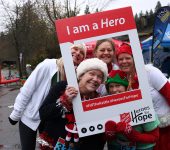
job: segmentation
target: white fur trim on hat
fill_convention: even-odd
[[[84,57],[85,58],[86,57],[86,53],[87,49],[85,45],[86,44],[81,43],[83,44],[75,44],[71,46],[71,49],[76,47],[83,51]]]
[[[104,76],[103,80],[104,82],[107,78],[108,73],[108,69],[106,63],[105,63],[101,60],[97,58],[89,58],[91,59],[87,59],[83,61],[78,65],[77,70],[77,78],[79,79],[81,75],[88,71],[93,70],[101,70],[99,71],[103,72]]]

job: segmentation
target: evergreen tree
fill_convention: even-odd
[[[160,1],[158,1],[155,8],[155,12],[158,12],[156,11],[162,7],[162,6]]]
[[[84,12],[86,14],[90,14],[89,6],[87,4]]]
[[[149,13],[150,12],[146,11],[145,15],[148,19],[149,15]]]
[[[140,28],[140,20],[137,13],[135,15],[135,20],[137,28],[138,31]]]
[[[98,7],[95,11],[95,12],[99,12],[99,11]]]
[[[148,24],[149,27],[150,25],[150,28],[153,28],[154,20],[155,17],[152,9],[151,9],[149,13]]]
[[[142,31],[144,27],[143,26],[143,22],[142,24],[143,20],[143,17],[144,15],[142,11],[140,11],[139,16],[139,28],[138,26],[139,31]]]

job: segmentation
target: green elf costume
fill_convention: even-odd
[[[138,125],[132,127],[127,121],[121,122],[116,123],[116,122],[110,120],[106,122],[105,127],[105,133],[108,145],[108,150],[153,150],[156,142],[158,140],[159,136],[159,127],[158,129],[159,122],[157,118],[156,120],[151,122]],[[106,88],[108,91],[109,94],[109,84],[112,83],[116,83],[122,85],[126,87],[125,89],[127,89],[128,85],[128,81],[126,78],[126,74],[123,72],[119,70],[112,70],[109,74],[109,76],[106,82]]]

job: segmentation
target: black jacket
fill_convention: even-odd
[[[55,143],[56,143],[59,137],[61,137],[65,139],[66,133],[65,126],[67,122],[67,120],[66,119],[62,117],[62,107],[56,106],[57,105],[56,102],[59,97],[63,94],[67,85],[67,82],[65,81],[61,81],[57,83],[50,89],[50,90],[44,102],[39,111],[40,115],[41,123],[39,129],[40,133],[45,132],[43,131],[47,132],[50,137],[54,139]],[[80,138],[79,146],[79,150],[103,150],[105,142],[104,138],[104,134],[99,134],[90,136]]]
[[[50,90],[49,93],[45,99],[44,102],[40,108],[39,111],[41,122],[39,127],[39,131],[40,133],[44,132],[48,133],[48,134],[55,142],[56,143],[59,137],[65,138],[66,134],[65,128],[66,120],[66,119],[62,117],[62,111],[63,111],[62,107],[57,105],[57,99],[62,95],[65,90],[67,83],[66,81],[60,81],[53,85]]]

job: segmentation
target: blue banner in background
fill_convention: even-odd
[[[165,35],[166,30],[168,26],[168,23],[170,23],[170,7],[168,6],[164,6],[166,7],[162,7],[156,12],[155,17],[155,19],[153,33],[153,41],[152,50],[154,51],[159,45],[163,39]]]
[[[169,43],[170,46],[170,23],[168,23],[164,36],[162,41],[161,44],[162,46],[162,43]]]

